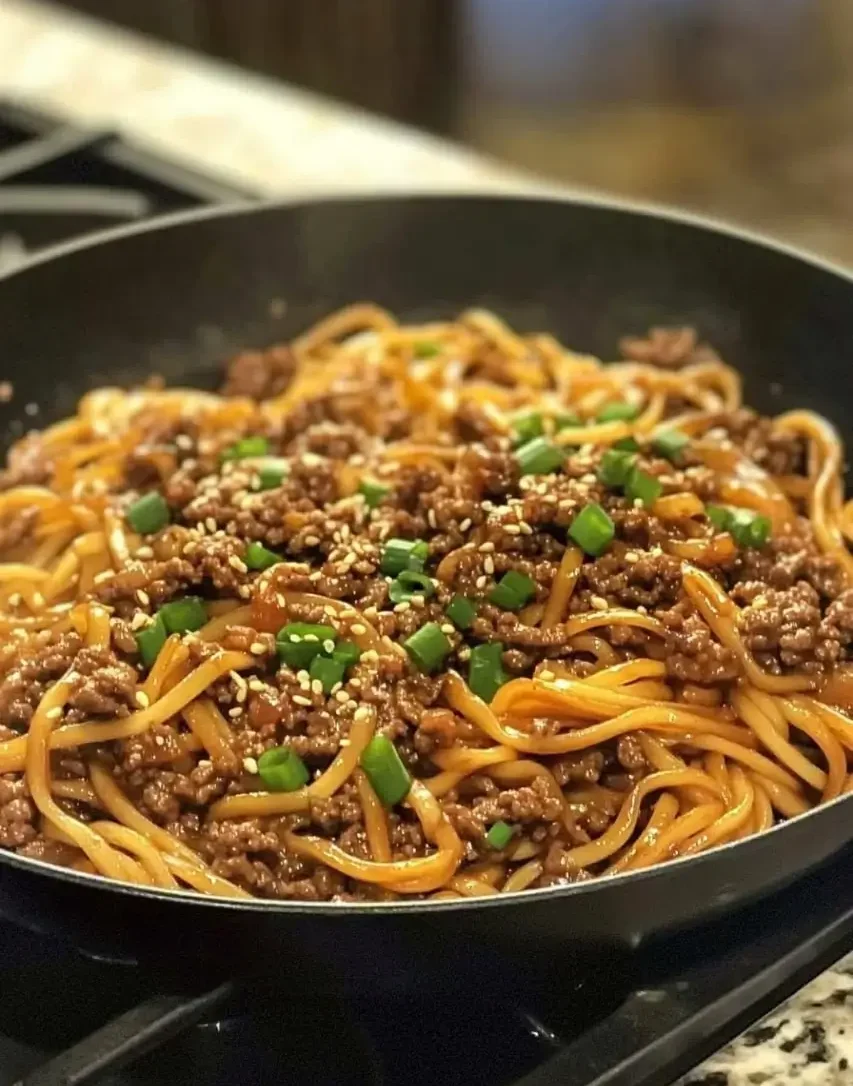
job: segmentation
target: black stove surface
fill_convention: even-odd
[[[367,991],[347,1000],[288,986],[285,964],[261,979],[196,978],[192,985],[153,967],[91,960],[70,948],[0,925],[0,1083],[51,1086],[99,1082],[113,1086],[156,1086],[191,1082],[199,1086],[233,1086],[238,1083],[329,1086],[666,1086],[853,947],[853,850],[784,891],[719,922],[577,970],[553,968],[538,993],[527,992],[521,1006],[495,989],[483,990],[460,959],[454,981],[439,995],[424,996],[415,983],[409,997],[383,1001]],[[513,991],[513,977],[508,974],[505,992]]]
[[[588,965],[556,961],[519,995],[518,979],[508,968],[505,986],[466,974],[464,960],[450,962],[446,987],[426,993],[418,984],[392,1003],[366,991],[342,997],[288,987],[285,963],[273,964],[264,978],[182,977],[156,967],[91,960],[67,946],[0,924],[0,1084],[150,1086],[190,1082],[200,1086],[266,1086],[399,1086],[665,1086],[853,947],[853,852],[774,897],[710,927]],[[247,199],[250,195],[134,148],[113,133],[82,130],[20,106],[0,104],[0,271],[33,249],[96,229],[206,203]]]

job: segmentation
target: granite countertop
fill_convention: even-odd
[[[143,39],[33,0],[0,0],[0,97],[19,98],[80,123],[115,126],[139,144],[262,193],[296,195],[300,193],[409,190],[456,191],[566,191],[448,143],[260,77]],[[853,954],[817,978],[781,1008],[681,1080],[684,1086],[853,1086]]]

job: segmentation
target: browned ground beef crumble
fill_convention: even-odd
[[[502,572],[519,569],[535,580],[538,600],[547,600],[575,514],[590,501],[600,502],[616,525],[616,540],[604,556],[585,561],[569,607],[572,615],[610,607],[641,608],[665,624],[666,641],[624,626],[598,631],[625,660],[639,654],[660,658],[684,701],[736,678],[738,666],[683,595],[680,560],[664,552],[663,541],[683,534],[596,480],[602,449],[584,445],[553,476],[521,476],[510,445],[475,405],[463,405],[447,424],[451,441],[465,447],[449,474],[430,464],[398,467],[389,475],[390,494],[371,512],[360,497],[341,497],[340,466],[360,469],[384,442],[407,437],[407,415],[380,390],[345,387],[299,406],[284,424],[265,435],[290,468],[281,486],[257,494],[240,462],[221,464],[220,451],[240,435],[201,436],[151,418],[148,441],[127,457],[127,504],[142,490],[157,484],[169,503],[173,521],[118,573],[98,581],[94,595],[113,609],[111,650],[92,650],[74,633],[29,641],[26,657],[7,645],[0,660],[0,739],[24,732],[42,695],[72,663],[78,677],[64,720],[112,719],[130,712],[141,668],[130,623],[183,593],[251,599],[260,579],[240,561],[248,541],[259,540],[284,558],[265,579],[276,587],[348,601],[364,612],[379,632],[399,642],[429,620],[446,623],[444,609],[456,592],[480,601],[471,631],[448,633],[454,651],[445,664],[464,672],[471,643],[501,639],[507,673],[527,676],[554,659],[585,675],[593,658],[570,648],[564,624],[541,630],[484,601]],[[339,697],[305,690],[289,667],[279,667],[273,636],[238,624],[221,641],[229,649],[262,645],[248,698],[231,677],[220,680],[213,691],[233,730],[235,759],[227,765],[180,753],[180,722],[169,720],[141,736],[104,745],[100,753],[139,810],[196,849],[217,872],[260,896],[308,901],[379,897],[382,892],[286,852],[279,838],[283,827],[307,828],[359,856],[369,857],[360,804],[352,782],[302,815],[217,822],[204,819],[208,803],[253,787],[252,761],[273,746],[290,745],[314,771],[327,766],[348,734],[356,704],[370,703],[377,708],[379,731],[394,740],[405,762],[421,777],[436,772],[430,756],[460,739],[475,741],[471,726],[442,705],[442,679],[418,675],[395,654],[356,664]],[[742,609],[739,626],[746,644],[765,670],[822,673],[853,655],[853,598],[836,563],[819,552],[805,518],[790,531],[712,571]],[[475,773],[441,801],[464,844],[466,862],[486,858],[485,833],[499,819],[520,827],[520,835],[544,845],[544,871],[536,886],[590,876],[563,862],[566,849],[600,835],[616,814],[612,803],[586,799],[575,802],[570,832],[558,820],[560,805],[540,780],[512,788]],[[388,598],[388,579],[377,570],[384,541],[392,536],[428,541],[430,569],[476,534],[477,541],[424,605],[395,606]],[[599,785],[624,792],[648,770],[640,743],[627,735],[602,749],[545,760],[569,799]],[[773,430],[772,422],[744,408],[718,419],[714,430],[774,475],[805,472],[802,440]],[[0,776],[0,847],[68,863],[68,849],[41,836],[22,773]],[[260,401],[285,391],[295,369],[289,347],[241,353],[229,366],[223,391]],[[689,329],[657,330],[622,342],[624,357],[674,368],[712,356]],[[688,453],[679,467],[642,449],[641,464],[671,494],[692,490],[704,500],[718,500],[714,474]],[[46,482],[51,470],[37,434],[18,447],[0,478],[0,487]],[[423,855],[426,847],[420,825],[400,807],[389,814],[394,859]],[[0,551],[28,540],[34,518],[22,515],[0,529]],[[77,751],[53,753],[53,776],[74,779],[86,775]],[[296,607],[291,619],[322,620],[316,606]],[[693,520],[690,535],[709,537],[710,524]],[[62,800],[77,818],[92,817],[84,805]],[[211,648],[193,645],[197,659]]]

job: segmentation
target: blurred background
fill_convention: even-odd
[[[740,221],[853,263],[853,240],[846,229],[853,203],[853,6],[852,0],[238,0],[69,0],[66,5],[445,136],[555,180],[683,206]]]

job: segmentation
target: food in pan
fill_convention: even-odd
[[[492,313],[472,309],[453,321],[407,326],[370,304],[333,314],[287,346],[242,353],[231,362],[221,395],[181,388],[97,389],[82,398],[76,416],[24,437],[11,451],[0,481],[0,846],[26,856],[130,882],[241,897],[338,901],[491,895],[634,871],[762,832],[850,789],[853,733],[845,666],[853,654],[853,594],[840,441],[828,422],[804,409],[765,419],[741,404],[740,376],[684,328],[622,341],[622,361],[607,363],[569,351],[548,334],[518,335]]]

